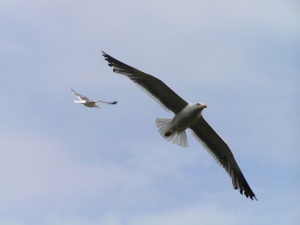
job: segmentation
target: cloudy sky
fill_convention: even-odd
[[[13,225],[180,225],[218,224],[231,225],[299,224],[300,198],[299,106],[300,64],[300,4],[297,0],[201,1],[155,0],[151,1],[125,0],[99,0],[73,1],[69,0],[33,1],[10,0],[0,2],[0,77],[1,110],[0,125],[0,224]],[[166,141],[159,135],[155,123],[157,117],[168,118],[174,116],[165,111],[124,76],[113,73],[101,54],[101,50],[126,63],[160,78],[186,100],[192,102],[202,101],[209,106],[202,112],[205,118],[230,146],[247,180],[259,201],[251,201],[232,188],[231,180],[226,173],[188,131],[189,148],[182,148]],[[100,110],[88,108],[74,103],[71,88],[91,98],[109,101],[119,100],[117,105],[102,105]]]

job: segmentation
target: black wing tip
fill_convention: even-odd
[[[102,55],[105,59],[106,60],[109,62],[109,66],[111,66],[110,63],[111,63],[110,60],[114,59],[114,58],[110,56],[110,55],[103,51],[102,50]]]
[[[254,195],[246,195],[244,192],[244,194],[246,197],[252,199],[250,200],[254,200],[258,201],[257,197]]]
[[[239,191],[241,195],[245,195],[246,197],[252,199],[250,200],[254,200],[258,201],[257,197],[256,196],[252,191],[253,190],[247,191],[243,189],[240,189]],[[237,190],[238,189],[236,186],[233,188]]]
[[[105,59],[106,60],[108,61],[110,57],[111,59],[111,56],[106,53],[107,52],[102,51],[102,55]]]
[[[254,200],[258,201],[258,200],[254,193],[249,194],[245,192],[244,191],[244,195],[248,198],[248,197],[252,200]]]
[[[103,51],[102,50],[102,54],[107,62],[108,62],[108,66],[113,67],[114,66],[112,62],[114,61],[112,60],[116,60],[115,59]],[[115,72],[115,69],[112,70]]]
[[[247,190],[246,190],[242,188],[241,189],[236,186],[233,187],[235,188],[233,189],[238,190],[238,188],[241,195],[245,195],[245,197],[252,199],[250,200],[254,200],[258,201],[258,199],[251,189]]]

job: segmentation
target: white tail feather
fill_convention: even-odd
[[[184,131],[175,131],[168,136],[165,136],[165,133],[169,131],[170,131],[172,123],[172,119],[157,118],[156,120],[156,124],[161,135],[163,137],[168,141],[172,141],[172,143],[176,144],[183,147],[187,147],[188,145],[186,134],[186,132]]]

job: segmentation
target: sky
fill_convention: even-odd
[[[202,0],[171,1],[103,0],[71,1],[67,0],[29,1],[12,0],[0,2],[0,91],[2,104],[0,122],[0,224],[13,225],[185,225],[213,224],[231,225],[300,224],[300,198],[299,103],[300,67],[300,3],[295,0],[253,0],[249,1],[225,0],[214,1]],[[155,118],[172,118],[173,114],[167,112],[123,75],[113,73],[101,54],[102,50],[123,62],[159,78],[188,102],[203,102],[208,106],[203,112],[204,118],[229,145],[242,171],[259,201],[252,201],[233,189],[230,178],[196,139],[187,131],[189,148],[183,148],[166,141],[160,136],[155,124]],[[101,105],[101,109],[89,108],[72,102],[77,99],[71,94],[71,88],[91,98],[109,101],[118,101],[118,105]]]

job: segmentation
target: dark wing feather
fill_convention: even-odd
[[[99,100],[96,101],[99,102],[109,104],[117,104],[117,101],[110,102]]]
[[[103,55],[108,62],[108,65],[112,67],[114,72],[122,74],[128,77],[140,87],[148,94],[160,103],[160,105],[166,109],[170,110],[176,114],[186,107],[188,103],[179,96],[163,82],[155,77],[145,73],[132,67],[125,64],[117,60],[104,52],[103,51]]]
[[[235,189],[239,189],[241,194],[243,194],[247,197],[250,197],[253,201],[253,198],[257,200],[255,195],[248,184],[237,163],[230,149],[226,143],[211,127],[204,119],[202,116],[195,124],[189,128],[192,129],[193,133],[198,140],[202,143],[213,156],[220,165],[225,169],[232,179],[232,182]]]
[[[75,96],[76,96],[80,99],[82,100],[86,100],[88,103],[90,101],[87,97],[76,92],[72,89],[71,90]]]

